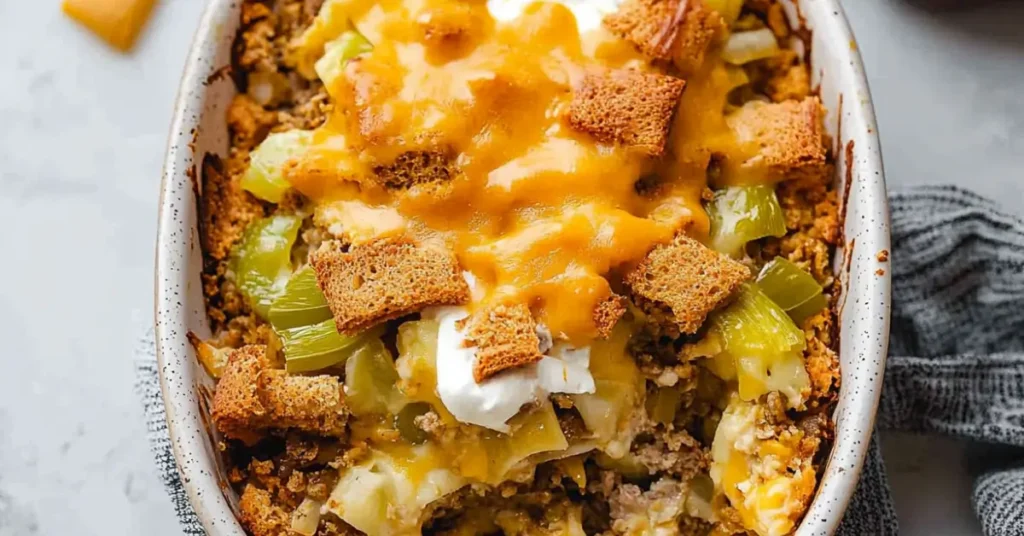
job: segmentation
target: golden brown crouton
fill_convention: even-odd
[[[749,102],[727,118],[728,125],[734,133],[738,142],[745,145],[749,144],[758,150],[755,155],[742,162],[730,163],[730,167],[736,167],[736,172],[761,180],[776,181],[787,179],[822,179],[826,173],[826,154],[823,130],[823,112],[820,101],[815,97],[809,97],[801,101],[788,101],[779,103]]]
[[[335,376],[290,376],[284,370],[269,368],[264,346],[250,345],[232,351],[215,392],[212,415],[217,428],[227,437],[250,440],[256,433],[268,429],[296,429],[326,436],[340,436],[344,434],[348,413],[344,403],[341,384]]]
[[[611,143],[615,142],[634,147],[652,156],[658,156],[663,153],[672,119],[686,82],[673,77],[630,70],[618,70],[586,75],[575,89],[569,109],[568,122],[574,129],[588,133],[601,142]]]
[[[477,348],[473,372],[475,381],[479,383],[498,373],[512,368],[537,362],[543,357],[540,351],[540,341],[536,331],[537,325],[528,306],[521,304],[510,305],[498,304],[478,312],[467,322],[465,339],[467,346],[473,346]]]
[[[672,61],[684,76],[696,71],[703,63],[706,51],[715,36],[724,26],[724,21],[717,12],[707,7],[703,0],[627,0],[619,6],[618,11],[605,17],[603,23],[611,32],[633,44],[641,53],[655,60]]]
[[[630,289],[634,300],[644,311],[676,328],[682,333],[691,334],[697,331],[708,314],[729,297],[750,275],[749,269],[744,265],[706,247],[695,240],[679,234],[671,243],[655,247],[641,262],[638,266],[626,275],[625,282]]]
[[[427,306],[464,304],[469,298],[469,288],[462,276],[457,261],[452,253],[441,247],[420,246],[407,237],[380,239],[346,250],[339,241],[327,241],[311,255],[310,261],[316,273],[318,284],[325,295],[340,333],[354,334],[380,323],[418,311]]]
[[[377,180],[384,187],[394,189],[406,189],[416,185],[446,181],[454,175],[454,165],[448,155],[440,151],[411,151],[400,154],[390,165],[375,166],[373,170]]]
[[[291,533],[289,529],[290,525],[290,516],[280,506],[273,504],[271,492],[259,488],[251,484],[246,484],[239,502],[240,517],[243,524],[254,536],[277,536]]]
[[[593,318],[598,334],[598,338],[608,338],[618,321],[626,311],[626,302],[625,298],[614,293],[599,304],[595,309]]]

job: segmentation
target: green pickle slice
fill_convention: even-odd
[[[277,215],[255,221],[247,227],[239,243],[233,248],[229,266],[234,275],[234,281],[242,293],[247,299],[251,308],[261,317],[266,319],[272,303],[283,293],[292,270],[291,259],[291,250],[302,222],[300,217],[293,215]]]
[[[283,132],[270,133],[261,144],[250,153],[250,164],[240,181],[240,186],[260,199],[278,204],[291,185],[283,178],[283,167],[291,159],[302,154],[305,148],[311,144],[313,137],[313,131],[291,130]]]
[[[369,415],[386,415],[398,412],[404,402],[403,398],[396,385],[399,379],[393,358],[390,352],[377,336],[368,339],[355,350],[345,363],[345,383],[346,403],[354,415],[360,416]]]
[[[799,325],[807,318],[823,310],[827,305],[827,300],[824,295],[822,287],[809,273],[790,261],[781,257],[777,257],[763,267],[757,279],[757,284],[765,295],[781,307]]]
[[[299,373],[320,370],[345,362],[352,354],[355,346],[364,339],[364,335],[348,336],[338,333],[334,319],[329,319],[321,323],[276,331],[282,343],[285,357],[285,368],[288,373]]]
[[[329,94],[333,94],[335,82],[343,76],[345,66],[351,59],[373,50],[373,45],[358,31],[352,29],[344,31],[339,37],[325,44],[323,56],[314,64],[314,69],[317,75],[323,83]]]
[[[810,383],[803,362],[803,351],[806,344],[804,334],[780,306],[766,296],[756,284],[745,283],[741,288],[732,304],[711,316],[706,345],[710,359],[704,365],[714,374],[727,381],[737,380],[740,397],[745,400],[754,400],[770,391],[780,391],[788,397],[792,408],[799,403],[800,391]]]
[[[711,247],[717,251],[735,257],[743,256],[744,248],[748,242],[768,236],[777,237],[785,235],[786,229],[784,216],[772,186],[746,186],[744,187],[730,187],[718,190],[707,208],[711,224]]]
[[[325,298],[317,283],[316,276],[312,266],[306,265],[291,276],[286,285],[282,294],[274,301],[269,310],[269,320],[276,329],[287,329],[319,323],[331,318],[332,314]]]
[[[430,436],[426,431],[418,427],[415,422],[416,418],[425,414],[432,410],[431,406],[424,402],[414,402],[406,405],[398,412],[394,419],[395,427],[399,432],[402,438],[412,444],[419,444],[428,440]]]

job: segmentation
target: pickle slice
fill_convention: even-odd
[[[374,337],[368,339],[352,352],[345,365],[345,381],[346,403],[354,415],[360,416],[369,415],[386,415],[401,405],[401,396],[396,386],[399,377],[391,354],[379,338]]]
[[[288,373],[310,372],[330,367],[344,362],[351,356],[356,345],[362,341],[364,334],[353,336],[340,335],[332,318],[321,323],[276,331],[284,346],[285,368]]]
[[[266,319],[272,303],[283,293],[292,269],[290,253],[302,221],[297,215],[276,215],[255,221],[246,228],[240,241],[232,250],[229,266],[237,286],[247,299],[250,306],[260,317]]]
[[[803,389],[809,386],[809,379],[803,363],[803,351],[806,345],[804,333],[780,307],[763,293],[757,285],[747,283],[742,286],[732,304],[711,317],[707,338],[710,342],[703,345],[710,350],[718,350],[704,365],[724,380],[737,380],[740,397],[745,400],[754,400],[770,391],[777,391],[788,397],[791,407],[798,407]]]
[[[328,306],[326,299],[318,286],[314,270],[311,265],[307,265],[294,273],[288,281],[281,296],[274,301],[269,310],[269,320],[276,329],[286,329],[319,323],[331,318],[331,312]]]
[[[337,80],[343,76],[345,65],[352,59],[360,55],[371,51],[374,47],[364,36],[354,29],[345,31],[337,38],[325,44],[323,56],[314,64],[314,69],[326,88],[329,94],[334,94],[334,89]]]
[[[312,141],[313,135],[312,131],[291,130],[269,134],[259,146],[250,153],[250,164],[240,181],[240,186],[260,199],[278,204],[290,186],[283,176],[283,166],[291,159],[301,154]]]
[[[429,434],[414,423],[416,418],[425,414],[433,409],[429,404],[421,402],[414,402],[404,406],[395,417],[395,427],[399,432],[402,438],[412,444],[419,444],[429,440]]]
[[[785,219],[773,188],[769,186],[754,186],[750,187],[729,187],[716,191],[713,199],[707,208],[711,222],[711,245],[713,249],[734,257],[742,256],[745,245],[750,241],[769,236],[780,237],[786,233]]]
[[[809,273],[787,259],[781,257],[777,257],[763,267],[757,279],[757,284],[768,298],[773,301],[789,314],[798,325],[805,319],[819,312],[827,306],[827,300],[824,296],[822,287]]]

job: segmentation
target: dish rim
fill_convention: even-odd
[[[198,173],[202,158],[194,153],[208,87],[222,69],[213,63],[216,50],[235,30],[240,0],[211,0],[204,10],[190,47],[176,101],[161,179],[156,249],[154,318],[157,362],[171,447],[185,492],[204,529],[211,536],[245,536],[225,494],[231,492],[227,483],[217,475],[216,454],[204,445],[206,426],[197,408],[201,405],[193,375],[194,359],[185,337],[190,313],[186,295],[196,292],[189,272],[191,255],[203,256],[195,228],[190,227],[190,219],[197,219]],[[814,33],[828,33],[828,52],[835,55],[825,65],[835,65],[848,76],[848,85],[840,88],[840,109],[828,111],[840,121],[855,120],[859,127],[849,139],[842,138],[844,123],[839,124],[835,149],[838,173],[842,164],[858,167],[847,179],[842,211],[847,217],[841,224],[846,230],[855,211],[862,221],[871,218],[871,223],[858,224],[857,233],[845,233],[842,247],[835,256],[839,276],[844,279],[840,311],[850,296],[868,296],[858,304],[858,320],[873,328],[861,335],[870,340],[860,344],[857,356],[872,362],[857,384],[848,387],[845,370],[841,375],[843,384],[834,419],[844,410],[855,432],[837,434],[814,499],[796,532],[797,536],[828,535],[837,529],[857,484],[867,453],[881,389],[889,332],[890,271],[886,262],[882,273],[866,274],[864,251],[889,251],[889,216],[881,152],[873,106],[863,65],[850,25],[838,0],[785,0],[792,18],[813,23]],[[845,348],[849,339],[844,316],[839,344]]]

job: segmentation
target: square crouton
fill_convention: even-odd
[[[626,310],[626,298],[613,293],[606,299],[599,303],[595,309],[593,318],[598,334],[599,338],[606,339],[610,336],[613,329]]]
[[[344,434],[349,412],[344,404],[342,387],[337,377],[327,375],[319,376],[290,376],[283,370],[270,368],[265,355],[265,346],[250,345],[231,351],[222,376],[217,384],[213,404],[212,417],[218,429],[227,437],[248,440],[268,429],[295,429],[327,436],[339,437]]]
[[[332,312],[339,332],[346,334],[355,334],[380,323],[416,312],[428,306],[464,304],[469,298],[469,288],[462,276],[455,256],[445,248],[421,246],[404,237],[380,239],[347,250],[339,241],[327,241],[309,257],[317,279]]]
[[[455,175],[455,167],[449,155],[441,151],[410,151],[402,153],[390,164],[374,166],[373,171],[377,182],[385,188],[403,190],[416,185],[445,182]]]
[[[741,263],[708,248],[697,241],[679,234],[671,243],[655,247],[625,278],[625,283],[630,289],[636,304],[659,322],[678,329],[680,333],[693,334],[699,329],[708,314],[724,302],[750,275],[749,269]]]
[[[757,152],[740,162],[726,162],[728,172],[740,175],[742,180],[759,181],[779,181],[787,179],[822,179],[827,174],[826,155],[823,128],[823,109],[817,97],[809,97],[799,101],[786,101],[778,103],[749,102],[726,118],[738,144]]]
[[[618,70],[587,74],[575,89],[569,109],[568,122],[574,129],[590,134],[599,141],[607,143],[618,143],[636,148],[651,156],[659,156],[663,153],[674,114],[686,82],[673,77],[630,70]]]
[[[703,0],[627,0],[619,6],[618,11],[605,17],[602,24],[614,34],[630,42],[643,54],[652,60],[672,61],[683,75],[688,75],[699,69],[704,61],[705,55],[716,34],[724,28],[724,21],[716,11],[707,7]]]
[[[510,305],[498,304],[479,311],[466,321],[465,332],[466,346],[477,348],[473,372],[475,381],[479,383],[496,374],[509,369],[537,362],[543,358],[540,348],[540,341],[537,331],[537,325],[528,306],[521,304]]]

